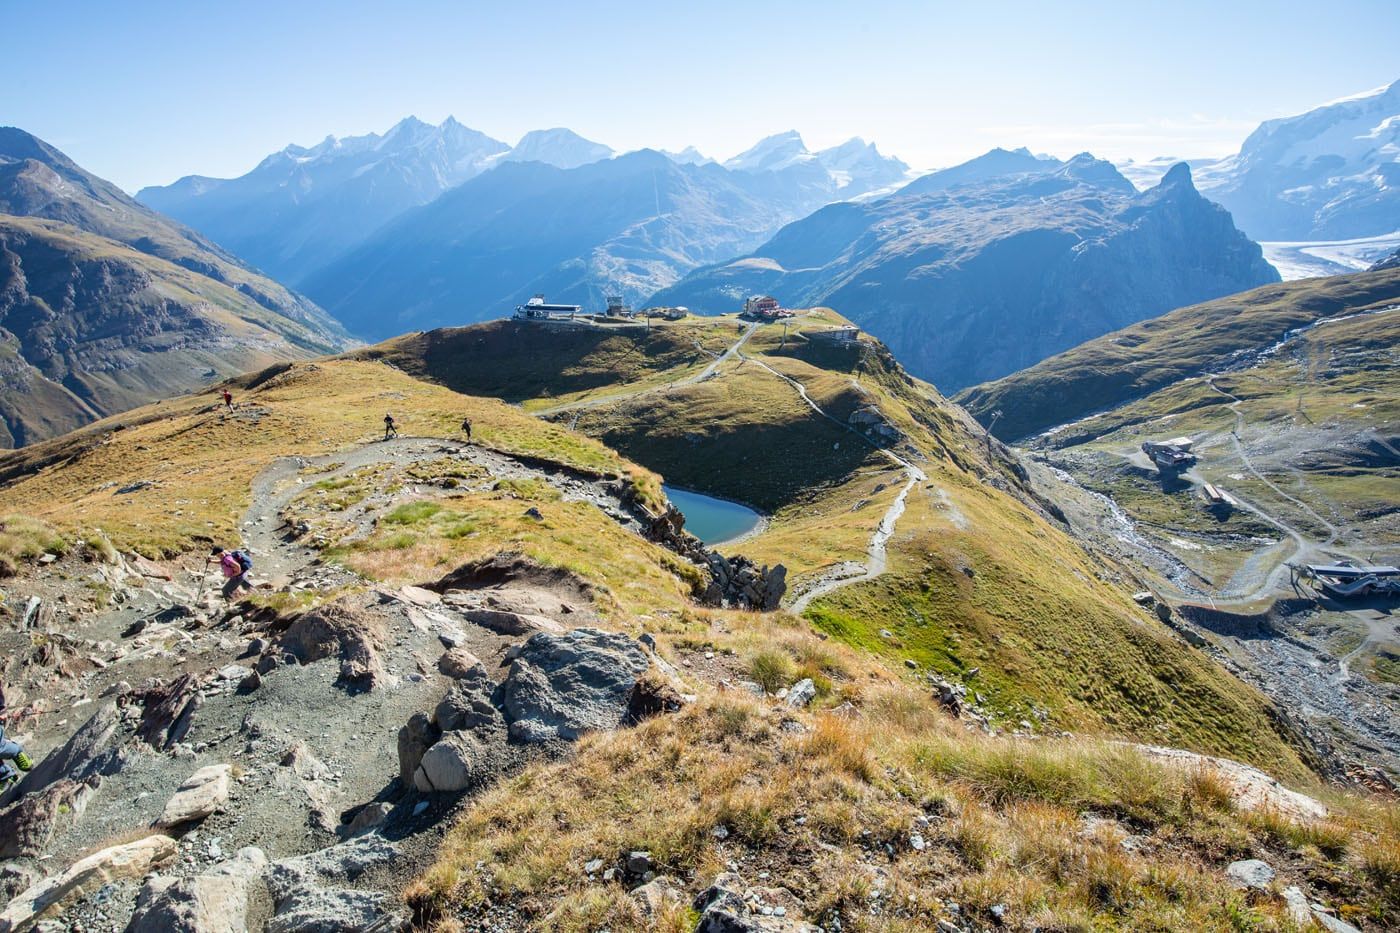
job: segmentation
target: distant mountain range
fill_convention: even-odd
[[[1265,121],[1246,139],[1238,153],[1224,159],[1190,159],[1199,191],[1231,211],[1238,226],[1254,239],[1270,241],[1343,240],[1379,236],[1400,231],[1400,84],[1399,80],[1390,86],[1329,103],[1297,116]],[[1141,187],[1150,184],[1176,160],[1158,159],[1122,165],[1123,172]]]
[[[427,205],[404,214],[307,279],[303,287],[355,333],[371,338],[501,316],[536,293],[601,309],[604,297],[614,292],[635,303],[678,281],[688,270],[751,250],[782,225],[827,203],[835,194],[825,169],[810,159],[772,169],[732,170],[712,163],[687,165],[648,149],[568,170],[539,163],[507,163],[466,182]]]
[[[948,391],[1013,372],[1084,340],[1171,309],[1279,280],[1257,247],[1235,228],[1228,212],[1200,197],[1184,164],[1169,171],[1156,188],[1141,194],[1111,165],[1085,154],[1066,162],[1017,151],[996,150],[962,165],[919,178],[888,197],[868,202],[833,204],[789,225],[749,255],[701,269],[652,298],[653,303],[686,305],[703,311],[732,311],[747,294],[771,293],[793,307],[830,304],[886,342],[912,371]]]
[[[536,163],[569,171],[615,158],[615,151],[564,128],[531,131],[513,147],[449,119],[435,127],[411,117],[382,134],[326,140],[310,149],[292,145],[267,157],[249,173],[233,180],[190,175],[168,186],[142,189],[137,199],[192,226],[282,280],[336,300],[323,286],[330,267],[345,268],[339,261],[365,244],[389,222],[478,176],[511,163]],[[593,263],[586,252],[565,258],[581,260],[590,271],[586,294],[599,295],[617,289],[633,297],[670,283],[691,267],[691,253],[717,259],[709,250],[713,242],[755,246],[753,222],[764,217],[758,240],[784,223],[835,199],[860,195],[899,182],[909,170],[902,161],[881,155],[874,145],[857,139],[821,152],[809,152],[797,132],[767,138],[723,166],[724,173],[754,177],[722,182],[764,202],[728,221],[723,215],[677,219],[678,227],[703,228],[696,247],[634,244],[642,249],[616,281],[602,278],[616,267],[604,257]],[[619,213],[637,217],[646,205],[659,215],[659,198],[640,190],[637,204],[619,205]],[[683,167],[714,164],[692,147],[666,157]],[[617,233],[605,218],[599,225],[577,217],[599,233],[588,246],[605,250],[604,242]],[[524,278],[548,277],[557,258],[552,253],[545,265],[522,263]],[[397,305],[385,309],[398,316],[415,313]],[[482,293],[474,289],[462,295],[464,300]],[[486,289],[494,300],[501,290]],[[438,231],[446,232],[437,213]],[[585,184],[591,175],[576,176]]]
[[[363,240],[369,233],[407,209],[426,203],[510,154],[509,146],[449,119],[436,128],[410,116],[385,133],[338,139],[332,135],[310,149],[292,145],[263,159],[251,172],[232,180],[189,175],[168,186],[143,188],[137,195],[138,201],[196,228],[221,245],[282,280],[296,285],[307,273]],[[530,149],[543,156],[551,142],[559,146],[559,155],[569,160],[582,148],[569,138],[527,139]]]
[[[352,344],[343,328],[312,303],[269,280],[200,235],[134,201],[110,183],[89,174],[57,150],[20,129],[0,127],[0,446],[18,446],[72,429],[96,418],[199,386],[215,376],[225,376],[278,361],[335,352]]]

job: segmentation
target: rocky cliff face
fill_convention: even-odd
[[[1155,189],[1140,194],[1108,164],[1083,155],[1063,165],[1026,158],[1013,161],[1015,172],[993,176],[953,168],[948,186],[931,175],[874,204],[836,204],[787,227],[750,257],[698,271],[652,300],[710,311],[730,311],[744,294],[767,291],[792,306],[831,305],[884,340],[911,370],[948,391],[1013,372],[1089,338],[1180,306],[1278,280],[1257,246],[1236,230],[1228,213],[1198,195],[1185,164],[1175,167]]]

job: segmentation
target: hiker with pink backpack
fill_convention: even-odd
[[[231,600],[241,587],[250,591],[254,588],[246,577],[253,567],[252,557],[243,549],[226,550],[216,544],[211,550],[211,557],[217,557],[226,582],[221,590],[226,600]]]

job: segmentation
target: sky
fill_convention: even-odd
[[[697,147],[709,156],[727,159],[765,135],[796,128],[813,150],[860,135],[921,170],[954,164],[999,145],[1067,156],[1084,150],[1117,161],[1158,156],[1205,157],[1229,154],[1262,120],[1288,115],[1400,79],[1400,3],[1386,2],[1073,2],[847,2],[520,0],[499,3],[284,0],[277,2],[0,0],[0,125],[17,125],[57,146],[86,168],[131,191],[191,174],[235,177],[284,145],[384,130],[409,114],[436,124],[448,116],[511,144],[529,129],[565,126],[616,149]]]

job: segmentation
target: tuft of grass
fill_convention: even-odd
[[[404,504],[397,506],[381,519],[381,523],[393,525],[408,525],[419,524],[426,521],[441,512],[444,506],[435,502],[423,500]]]
[[[748,660],[748,670],[751,678],[769,693],[775,693],[780,689],[792,683],[795,675],[796,667],[791,657],[784,651],[773,649],[761,649],[752,654]]]
[[[17,572],[19,561],[35,559],[45,553],[64,554],[68,546],[67,539],[46,522],[23,514],[9,514],[0,519],[0,577],[12,576]]]

